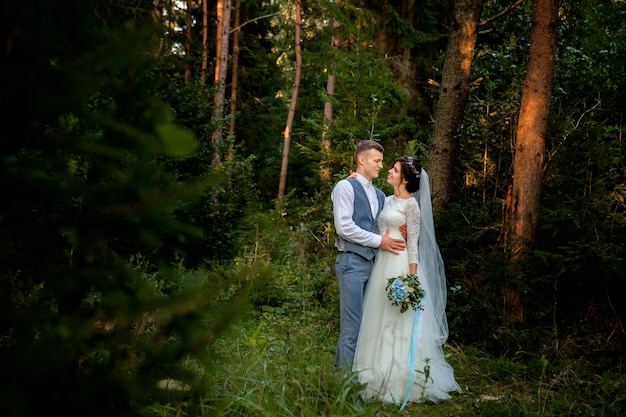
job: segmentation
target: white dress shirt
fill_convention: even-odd
[[[354,190],[352,184],[346,179],[338,182],[331,195],[333,206],[334,223],[337,234],[344,239],[363,246],[375,248],[379,247],[382,239],[381,235],[364,230],[357,225],[352,218],[354,211]],[[372,215],[375,219],[379,206],[376,191],[371,182],[361,175],[357,173],[357,180],[363,185],[370,204]],[[342,240],[338,239],[336,245],[339,250],[344,250]]]

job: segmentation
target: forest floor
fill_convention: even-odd
[[[205,381],[220,398],[211,408],[214,413],[225,416],[259,415],[268,416],[469,416],[626,416],[626,378],[620,357],[606,357],[616,352],[601,352],[607,345],[607,340],[599,338],[590,345],[581,346],[582,341],[566,340],[547,347],[540,352],[518,351],[496,356],[487,352],[482,345],[459,346],[452,343],[444,345],[447,359],[455,370],[455,376],[462,389],[462,393],[452,395],[452,399],[435,404],[410,404],[401,412],[397,406],[361,401],[358,394],[359,388],[334,373],[333,364],[337,332],[335,310],[320,308],[293,313],[280,308],[265,307],[263,312],[243,321],[215,343],[212,348],[214,364]],[[594,349],[596,358],[603,357],[601,362],[582,354]]]

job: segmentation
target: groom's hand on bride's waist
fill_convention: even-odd
[[[404,251],[406,248],[405,241],[402,239],[398,239],[390,237],[390,231],[391,230],[387,229],[385,235],[382,236],[381,242],[379,248],[387,251],[397,255],[400,251]]]

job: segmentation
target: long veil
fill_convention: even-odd
[[[444,344],[448,337],[448,324],[446,315],[447,287],[444,264],[436,239],[434,225],[430,186],[428,175],[423,168],[420,175],[420,184],[419,191],[414,194],[420,208],[420,232],[418,242],[418,277],[425,282],[426,292],[426,302],[434,315],[434,323],[435,339],[440,345]]]

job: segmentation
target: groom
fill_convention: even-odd
[[[395,254],[405,249],[404,240],[391,238],[388,229],[385,235],[380,236],[377,224],[377,219],[384,205],[385,197],[383,192],[372,185],[372,179],[377,178],[383,166],[383,147],[377,142],[366,140],[359,143],[355,152],[356,178],[349,178],[339,181],[332,192],[334,223],[338,236],[335,245],[339,252],[336,259],[335,268],[339,286],[340,306],[340,331],[334,367],[351,371],[362,315],[364,293],[378,248],[389,251]]]

